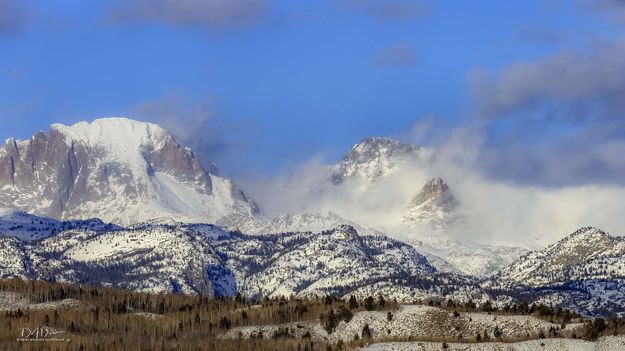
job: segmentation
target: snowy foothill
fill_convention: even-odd
[[[447,343],[446,350],[451,351],[555,351],[620,351],[625,350],[625,337],[621,336],[610,336],[600,338],[595,342],[576,339],[546,339],[532,340],[514,343],[489,342],[487,343]],[[388,342],[386,343],[374,343],[360,349],[363,351],[436,351],[443,350],[442,342]]]
[[[51,309],[74,308],[81,304],[79,301],[74,299],[68,298],[56,301],[41,302],[41,303],[32,302],[29,298],[21,294],[15,293],[14,292],[0,291],[0,312],[11,311],[19,309],[38,309],[42,310]]]
[[[267,338],[271,338],[277,330],[286,329],[294,336],[302,335],[308,333],[311,337],[323,339],[332,343],[353,341],[356,335],[360,337],[366,324],[369,328],[373,341],[389,339],[403,339],[430,340],[435,339],[446,340],[456,340],[463,338],[469,342],[474,341],[477,334],[487,336],[495,340],[494,333],[496,329],[501,332],[501,338],[505,340],[517,340],[527,338],[538,338],[541,333],[547,334],[550,329],[559,330],[561,326],[532,316],[501,315],[473,312],[461,312],[455,315],[451,312],[441,308],[419,305],[402,305],[397,311],[363,311],[355,313],[350,321],[341,321],[333,332],[329,334],[324,330],[319,321],[315,321],[275,325],[251,326],[234,328],[222,336],[226,338],[251,337],[261,335]],[[583,326],[583,324],[568,324],[561,335],[570,336]]]

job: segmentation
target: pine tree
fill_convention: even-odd
[[[358,308],[358,303],[354,295],[351,295],[349,299],[349,307],[350,309],[354,309]]]
[[[498,339],[501,338],[502,335],[502,331],[498,328],[500,327],[496,326],[493,333],[494,337]]]
[[[375,308],[374,301],[373,297],[370,296],[365,299],[365,309],[368,311],[373,311]]]
[[[362,332],[361,334],[363,339],[370,339],[372,336],[372,334],[368,324],[365,324],[362,330]]]

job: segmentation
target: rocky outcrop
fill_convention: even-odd
[[[409,226],[420,226],[433,229],[444,229],[452,226],[458,219],[458,215],[457,210],[458,204],[456,200],[449,189],[448,185],[440,177],[435,177],[426,183],[412,200],[408,207],[405,215],[402,219],[402,222]]]

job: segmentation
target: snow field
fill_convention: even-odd
[[[515,343],[502,343],[498,342],[488,343],[448,343],[447,351],[621,351],[625,350],[625,337],[621,336],[614,337],[610,336],[601,338],[595,342],[573,339],[547,339],[533,340]],[[387,343],[377,343],[371,344],[361,349],[364,351],[436,351],[442,350],[442,343],[438,342],[389,342]]]

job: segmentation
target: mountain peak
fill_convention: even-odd
[[[135,120],[123,117],[111,117],[109,118],[102,118],[93,120],[92,122],[82,121],[69,126],[57,123],[51,125],[51,131],[60,133],[64,135],[68,143],[78,141],[82,141],[90,145],[107,144],[114,144],[120,146],[136,146],[128,143],[143,145],[148,143],[172,138],[168,132],[157,124]]]
[[[568,265],[582,262],[594,256],[601,255],[614,249],[614,244],[615,238],[604,231],[594,227],[582,227],[546,249],[550,252],[548,256],[553,261],[560,264]]]
[[[407,153],[416,152],[422,148],[411,144],[405,143],[386,137],[369,137],[363,139],[358,143],[352,146],[345,158],[353,157],[358,155],[369,156],[390,156]]]
[[[126,117],[118,116],[112,116],[110,117],[103,117],[94,119],[90,122],[88,121],[80,121],[76,123],[69,126],[65,125],[61,123],[56,123],[52,124],[52,127],[58,127],[63,128],[85,126],[97,127],[98,126],[121,126],[142,127],[146,126],[161,127],[156,124],[150,122],[146,122]]]
[[[402,221],[409,226],[419,225],[434,229],[443,229],[452,225],[458,218],[456,211],[457,203],[448,186],[442,178],[438,177],[434,177],[425,183],[409,204],[407,211]]]
[[[611,235],[604,231],[596,227],[590,226],[586,226],[580,228],[574,232],[570,234],[565,238],[562,240],[568,240],[574,238],[578,238],[594,236],[600,237],[611,238]]]
[[[433,194],[437,196],[441,196],[445,194],[449,193],[449,188],[446,182],[442,178],[438,177],[434,177],[428,181],[421,189],[420,193],[424,193]]]
[[[559,277],[551,273],[560,269],[560,274],[570,274],[566,271],[591,271],[595,265],[592,261],[610,258],[622,257],[625,250],[625,239],[611,236],[604,231],[594,227],[583,227],[544,249],[532,252],[518,259],[503,271],[502,275],[509,275],[510,279],[523,283],[537,284],[556,279],[564,280],[564,276]],[[533,277],[540,277],[532,281],[526,280]],[[585,272],[584,277],[589,278]]]
[[[448,186],[444,180],[439,177],[434,177],[424,184],[420,190],[411,202],[411,206],[419,206],[431,202],[440,207],[446,210],[453,210],[456,205],[456,201],[450,191]]]
[[[336,164],[331,166],[332,182],[338,184],[351,177],[357,177],[374,181],[381,177],[394,171],[402,164],[413,160],[417,160],[429,156],[431,152],[426,149],[410,144],[384,137],[369,137],[352,146],[345,156]]]
[[[332,235],[338,238],[345,240],[356,240],[360,237],[359,236],[356,230],[353,226],[345,224],[338,226],[332,230],[331,231]]]

